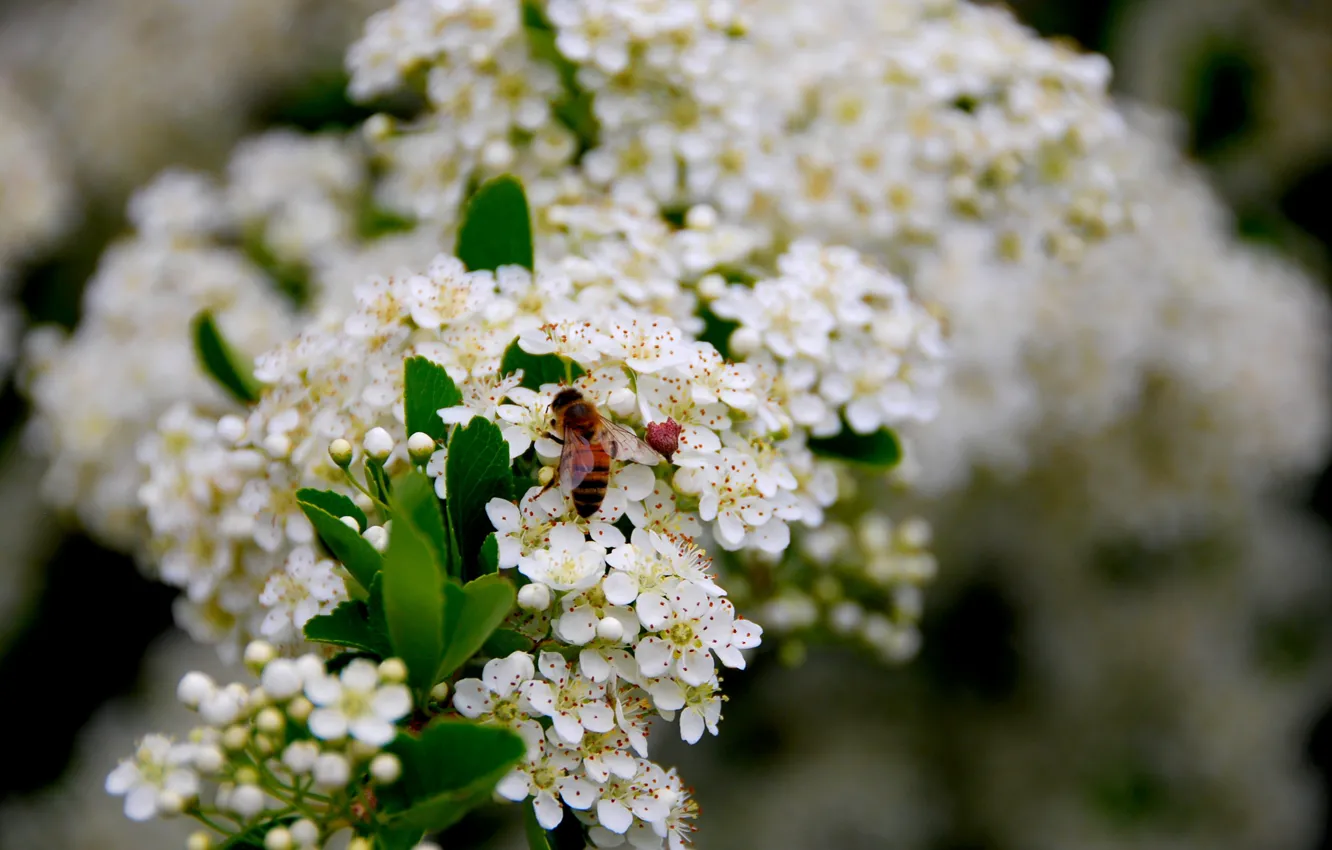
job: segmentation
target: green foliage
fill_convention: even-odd
[[[368,487],[372,496],[382,504],[387,504],[391,501],[392,493],[392,484],[381,462],[366,458],[364,465]]]
[[[505,175],[488,181],[480,187],[467,204],[459,231],[455,254],[469,270],[494,270],[503,265],[519,265],[531,270],[535,267],[530,214],[523,187],[515,177]]]
[[[375,833],[374,850],[411,850],[422,841],[425,832],[423,828],[408,825],[396,828],[381,828]]]
[[[299,503],[312,505],[320,508],[337,518],[350,516],[357,520],[360,530],[364,531],[368,526],[368,519],[364,513],[351,498],[335,492],[310,488],[301,488],[296,494]]]
[[[358,236],[365,241],[372,241],[391,234],[410,231],[416,227],[417,221],[412,217],[376,205],[370,196],[366,196],[358,206],[356,226]]]
[[[395,501],[392,506],[393,525],[383,562],[382,591],[388,633],[393,653],[407,664],[409,684],[420,691],[428,690],[435,682],[434,674],[443,655],[444,584],[445,577],[442,565],[437,562],[434,548],[426,533],[418,525],[415,519],[419,506]],[[420,497],[415,488],[403,487],[407,498]],[[436,501],[432,490],[428,500]]]
[[[577,66],[563,55],[556,46],[553,28],[545,16],[540,3],[535,0],[526,0],[523,4],[524,20],[530,52],[534,58],[551,66],[559,75],[564,92],[554,105],[554,116],[579,139],[579,148],[576,159],[580,159],[585,152],[598,144],[600,127],[592,107],[592,95],[583,89],[577,78]]]
[[[198,360],[203,370],[231,395],[243,404],[252,404],[260,398],[261,385],[253,376],[252,371],[242,355],[236,352],[224,338],[210,311],[205,310],[196,315],[192,323],[192,335]]]
[[[301,494],[321,492],[310,490],[303,490],[298,493],[298,504],[312,524],[321,541],[328,550],[363,588],[370,589],[372,582],[382,567],[382,557],[368,541],[319,504],[305,499]],[[324,500],[328,504],[332,503],[328,500]]]
[[[304,636],[309,640],[339,646],[373,655],[381,659],[393,654],[386,634],[373,628],[368,603],[359,601],[342,602],[331,614],[317,616],[308,621],[304,628]]]
[[[449,452],[445,470],[448,496],[447,505],[449,518],[462,560],[463,575],[477,575],[476,566],[483,541],[492,529],[484,507],[493,498],[512,499],[512,479],[508,444],[495,424],[476,416],[466,425],[454,429],[449,445]]]
[[[529,850],[553,850],[546,832],[536,820],[534,805],[529,803],[524,805],[524,828]]]
[[[443,514],[431,480],[421,472],[412,470],[397,481],[396,488],[396,506],[408,512],[415,526],[423,535],[437,564],[441,567],[445,575],[457,575],[459,571],[457,561],[449,534],[445,527]]]
[[[381,790],[382,810],[389,823],[396,828],[410,827],[432,832],[444,829],[457,822],[471,809],[489,800],[495,785],[525,754],[525,744],[521,738],[509,730],[462,721],[440,720],[429,726],[417,739],[402,734],[388,749],[398,755],[403,765],[402,778]]]
[[[809,447],[814,454],[824,457],[842,460],[882,470],[890,470],[901,461],[902,450],[899,438],[891,429],[883,428],[868,434],[856,434],[843,419],[841,432],[836,436],[824,438],[810,438]]]
[[[505,350],[499,371],[501,375],[507,375],[521,370],[523,374],[521,386],[537,391],[543,384],[558,383],[575,379],[587,373],[578,364],[554,354],[534,355],[523,350],[515,339]]]
[[[436,682],[444,679],[480,650],[513,608],[516,596],[515,588],[508,579],[499,575],[487,575],[463,585],[450,581],[444,585],[445,605],[443,632],[444,653],[435,676]]]
[[[462,395],[444,368],[424,357],[417,356],[405,359],[404,365],[406,430],[408,435],[419,432],[426,434],[437,441],[442,441],[446,436],[446,427],[436,411],[442,408],[455,406],[462,403]]]
[[[699,341],[711,344],[725,358],[730,358],[729,341],[734,331],[740,326],[738,322],[719,317],[703,306],[700,310],[700,317],[705,325],[698,337]]]
[[[498,572],[499,547],[495,533],[489,533],[483,541],[479,555],[478,567],[481,574],[492,574]]]
[[[529,651],[533,649],[534,641],[511,629],[499,628],[493,632],[483,645],[482,650],[485,654],[491,657],[505,657],[516,651]]]

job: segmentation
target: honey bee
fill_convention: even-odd
[[[558,483],[566,496],[571,495],[579,516],[588,518],[598,511],[607,493],[611,460],[656,465],[661,458],[660,454],[626,427],[605,419],[577,388],[560,390],[550,405],[552,432],[548,435],[563,447],[555,477],[543,488],[542,493]]]

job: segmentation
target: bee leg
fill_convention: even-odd
[[[558,444],[562,446],[565,442],[563,438],[559,437],[554,434],[550,432],[546,432],[544,436],[552,440]]]

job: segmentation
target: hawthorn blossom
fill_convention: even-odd
[[[396,734],[395,723],[412,711],[410,691],[402,684],[383,684],[377,666],[363,658],[352,661],[337,677],[326,675],[305,683],[305,694],[317,707],[309,716],[310,732],[324,740],[337,741],[348,734],[363,743],[377,747],[387,745]]]

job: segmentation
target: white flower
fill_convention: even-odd
[[[605,548],[597,543],[586,540],[582,531],[572,524],[560,523],[551,528],[548,537],[548,548],[537,550],[519,560],[519,571],[532,581],[542,583],[557,591],[579,590],[590,587],[600,580],[605,570]]]
[[[615,725],[614,713],[606,698],[606,686],[570,672],[569,664],[558,653],[542,652],[537,665],[546,681],[534,680],[522,684],[522,693],[536,713],[552,718],[554,731],[567,743],[577,745],[582,739],[585,730],[591,732],[609,732]]]
[[[317,707],[308,719],[310,731],[323,740],[338,740],[349,734],[363,743],[378,747],[388,744],[396,734],[395,722],[411,712],[411,697],[407,688],[399,684],[380,685],[377,665],[365,659],[355,659],[337,677],[325,676],[306,683],[305,694]]]
[[[434,480],[434,487],[437,497],[441,500],[447,499],[447,487],[446,470],[448,451],[446,446],[442,446],[431,454],[425,469],[426,475]]]
[[[108,793],[125,796],[124,809],[126,816],[136,821],[146,821],[163,812],[164,795],[176,795],[176,799],[190,800],[199,792],[199,777],[190,766],[191,747],[173,744],[166,736],[153,734],[145,737],[141,742],[132,760],[124,760],[106,777],[105,788]]]
[[[454,685],[453,706],[465,717],[507,726],[523,727],[536,724],[531,718],[536,712],[519,689],[535,675],[535,665],[530,654],[520,651],[516,651],[505,658],[493,658],[484,665],[481,679],[461,679]]]
[[[588,810],[598,798],[598,786],[574,775],[580,765],[576,752],[550,735],[544,735],[538,725],[518,729],[527,744],[526,761],[499,781],[495,791],[507,799],[517,802],[533,796],[537,822],[545,829],[554,829],[564,817],[560,800],[575,810]]]
[[[335,570],[337,563],[332,560],[317,560],[313,547],[299,546],[292,550],[285,562],[283,571],[271,574],[259,596],[259,603],[268,609],[260,628],[261,634],[277,643],[289,645],[300,640],[303,627],[313,616],[329,613],[341,602],[348,599],[345,583]]]
[[[561,600],[561,613],[552,623],[553,632],[562,640],[573,645],[584,645],[598,636],[598,626],[603,619],[612,618],[621,625],[621,637],[609,642],[614,643],[627,638],[631,643],[638,632],[638,621],[632,610],[624,606],[610,603],[601,585],[595,585],[579,593],[568,593]]]
[[[638,605],[638,614],[645,631],[652,633],[640,641],[634,651],[641,675],[651,678],[676,675],[687,685],[700,685],[712,678],[715,668],[711,650],[728,647],[732,636],[732,613],[729,603],[708,596],[702,588],[689,583],[680,583],[668,599],[653,599],[649,605]]]

